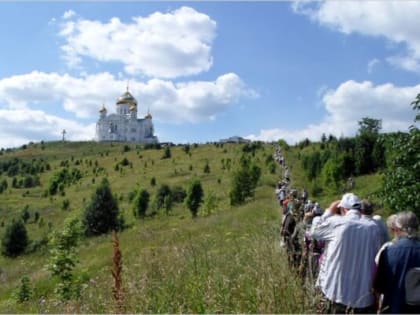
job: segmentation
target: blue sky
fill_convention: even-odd
[[[115,101],[126,89],[127,84],[139,103],[139,116],[144,116],[149,109],[153,117],[155,132],[161,141],[184,142],[206,142],[237,135],[256,140],[272,141],[282,138],[292,144],[304,139],[319,140],[323,133],[339,136],[352,136],[357,132],[359,120],[363,117],[382,119],[383,131],[407,130],[414,117],[410,103],[420,91],[420,21],[416,13],[420,12],[420,1],[410,1],[244,2],[152,2],[36,2],[26,3],[0,2],[0,39],[0,147],[12,147],[35,141],[60,139],[62,129],[67,130],[67,140],[92,140],[95,136],[95,126],[102,103],[111,112],[115,112]]]

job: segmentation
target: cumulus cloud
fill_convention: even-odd
[[[50,140],[58,140],[62,138],[61,132],[64,128],[66,131],[66,139],[75,141],[80,140],[92,140],[95,135],[95,124],[84,124],[45,113],[44,111],[27,109],[0,109],[0,132],[2,136],[0,139],[0,147],[6,148],[9,147],[15,147],[31,141]]]
[[[62,17],[64,19],[68,19],[74,16],[75,16],[76,13],[72,10],[69,10],[65,11],[65,12]]]
[[[105,103],[109,111],[113,113],[116,98],[124,91],[126,82],[115,78],[111,73],[103,73],[79,77],[34,71],[28,74],[13,76],[0,80],[0,109],[2,103],[10,109],[25,109],[35,105],[39,107],[59,106],[81,118],[93,119],[97,117],[101,103]],[[257,97],[257,93],[246,86],[239,76],[233,73],[228,73],[220,76],[215,81],[193,81],[176,83],[159,79],[152,79],[146,82],[130,81],[130,91],[138,99],[140,111],[150,109],[157,119],[164,122],[196,122],[213,118],[236,103],[240,98]]]
[[[408,71],[412,71],[418,73],[420,73],[420,58],[415,57],[411,56],[392,56],[387,58],[387,61],[391,64],[398,67]]]
[[[382,120],[382,132],[403,131],[407,131],[409,126],[413,123],[414,113],[410,105],[420,90],[420,84],[415,86],[399,87],[389,83],[380,85],[374,85],[371,81],[358,82],[350,80],[343,83],[334,90],[329,90],[325,92],[322,98],[322,102],[327,112],[327,114],[319,124],[312,124],[301,130],[269,129],[260,131],[259,135],[249,135],[247,138],[255,140],[274,141],[280,139],[284,139],[292,144],[307,138],[313,141],[319,141],[321,137],[322,133],[335,135],[336,137],[345,136],[354,136],[359,127],[358,122],[364,117],[369,117]]]
[[[11,109],[24,109],[33,104],[40,106],[63,106],[66,111],[73,113],[80,118],[89,118],[96,114],[101,102],[108,100],[113,100],[121,92],[122,82],[116,82],[113,75],[107,73],[103,73],[76,78],[66,74],[49,73],[34,71],[27,74],[13,76],[0,80],[0,104],[5,104]]]
[[[126,72],[133,75],[139,74],[159,78],[172,78],[198,74],[209,69],[212,65],[211,46],[216,34],[216,23],[208,16],[189,7],[183,7],[167,13],[156,12],[146,17],[134,17],[131,22],[125,23],[115,17],[106,22],[84,19],[80,18],[75,20],[70,19],[75,13],[66,13],[67,19],[62,23],[59,35],[66,41],[61,47],[68,65],[72,67],[78,66],[83,62],[83,58],[89,57],[102,62],[118,62],[123,64]]]
[[[178,123],[183,122],[197,122],[209,119],[213,120],[217,114],[224,111],[229,107],[236,103],[241,97],[257,97],[258,95],[255,91],[248,89],[240,78],[235,73],[229,73],[219,77],[214,81],[196,81],[184,83],[175,83],[168,81],[153,79],[144,84],[140,83],[135,85],[138,91],[138,100],[140,104],[147,104],[152,110],[154,114],[159,120]]]
[[[419,34],[420,22],[418,15],[420,11],[420,2],[416,1],[348,1],[344,2],[338,1],[326,1],[318,3],[296,2],[292,4],[293,11],[308,16],[313,20],[323,25],[339,31],[346,34],[357,33],[365,35],[385,38],[393,43],[402,44],[406,50],[404,56],[390,56],[389,62],[406,70],[413,71],[420,73],[420,38]]]

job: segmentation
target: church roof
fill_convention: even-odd
[[[116,104],[118,105],[123,104],[129,104],[138,106],[137,105],[137,101],[128,90],[120,96],[117,100]]]
[[[102,108],[98,111],[101,113],[106,113],[107,111],[104,105],[102,105]]]
[[[145,115],[145,119],[152,119],[152,114],[151,116],[150,112],[148,108],[148,112],[146,116]]]

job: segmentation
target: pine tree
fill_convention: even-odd
[[[21,279],[21,281],[20,285],[17,290],[15,294],[15,297],[18,303],[22,303],[30,300],[32,293],[32,289],[31,287],[30,280],[27,276],[23,276]]]
[[[65,300],[71,299],[73,295],[78,295],[79,293],[74,281],[74,269],[77,262],[77,256],[75,252],[81,233],[80,223],[78,219],[72,219],[67,222],[63,230],[59,232],[52,232],[49,244],[50,245],[49,268],[54,276],[58,278],[57,286],[55,291],[59,298]]]
[[[138,193],[135,199],[134,200],[134,213],[136,217],[139,217],[144,218],[149,205],[150,195],[147,190],[143,189],[138,192]]]
[[[197,217],[198,210],[203,200],[204,194],[203,189],[201,183],[198,179],[194,179],[190,184],[187,191],[187,196],[185,201],[188,208],[191,212],[193,217]]]
[[[167,211],[168,210],[170,210],[170,208],[168,209],[168,200],[165,205],[165,199],[167,199],[167,196],[171,196],[172,193],[170,187],[166,184],[162,184],[159,188],[156,193],[155,201],[156,207],[157,209],[161,209],[165,207]]]
[[[15,257],[23,253],[27,246],[29,242],[27,232],[24,223],[20,220],[16,221],[12,221],[12,223],[6,227],[6,230],[2,240],[2,255],[10,257]]]
[[[234,174],[232,180],[232,187],[230,193],[230,201],[231,205],[237,205],[241,204],[245,202],[246,198],[254,196],[255,189],[261,175],[261,168],[254,164],[247,158],[243,157],[241,160],[241,166]]]
[[[83,224],[86,235],[98,235],[106,233],[112,230],[119,230],[121,226],[119,219],[119,209],[117,199],[112,194],[108,180],[104,178],[101,183],[92,196],[91,200],[84,213]]]
[[[162,159],[167,159],[171,158],[171,152],[170,147],[169,145],[165,147],[164,155],[163,155]]]

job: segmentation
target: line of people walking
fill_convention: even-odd
[[[373,216],[374,205],[368,200],[362,200],[353,193],[345,193],[340,200],[333,201],[325,211],[318,204],[308,199],[308,194],[304,188],[299,196],[296,189],[290,188],[290,175],[288,179],[283,176],[275,191],[283,213],[281,229],[281,244],[287,251],[290,264],[303,278],[313,282],[321,297],[317,311],[321,313],[420,313],[420,242],[418,232],[419,220],[413,212],[401,212],[389,217],[385,225],[380,216]],[[282,150],[276,149],[275,154],[277,159]],[[284,158],[281,166],[284,170]]]

